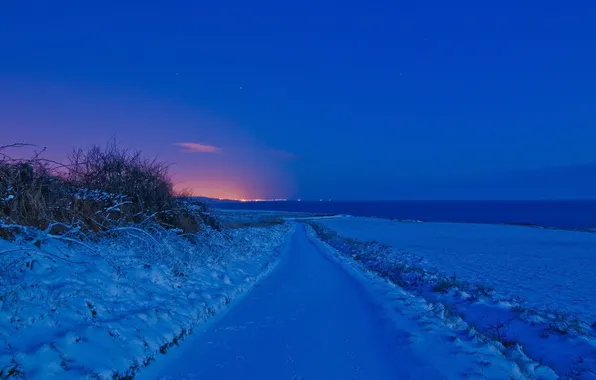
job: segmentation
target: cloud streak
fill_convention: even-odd
[[[190,153],[216,153],[221,151],[221,148],[215,146],[204,144],[189,142],[184,142],[182,143],[176,143],[172,144],[183,148],[181,152]]]
[[[268,152],[273,156],[286,160],[293,160],[298,158],[298,156],[297,155],[283,150],[277,149],[269,149]]]

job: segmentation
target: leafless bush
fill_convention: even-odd
[[[17,222],[29,225],[40,225],[54,217],[53,213],[63,205],[60,201],[63,197],[59,194],[63,189],[63,184],[61,180],[52,174],[52,167],[46,162],[41,160],[36,156],[28,160],[14,160],[8,157],[3,151],[10,147],[23,147],[25,144],[15,144],[13,145],[0,147],[0,194],[0,215],[8,217]]]
[[[69,156],[70,165],[66,176],[69,183],[77,187],[101,191],[113,194],[122,194],[132,201],[134,212],[159,212],[172,209],[175,203],[173,193],[172,184],[168,174],[168,165],[160,161],[145,159],[139,151],[135,152],[119,148],[115,141],[111,141],[104,150],[98,146],[93,146],[86,150],[79,149],[72,152]]]
[[[507,330],[507,326],[501,321],[497,321],[488,325],[488,329],[492,338],[499,342],[503,344],[504,347],[509,348],[515,346],[516,342],[508,338]]]
[[[42,158],[39,153],[28,159],[12,159],[4,152],[8,148],[21,148],[27,144],[17,144],[0,147],[0,217],[9,218],[13,223],[45,229],[52,224],[56,227],[51,233],[58,234],[65,232],[64,225],[79,227],[84,231],[105,231],[115,226],[141,223],[149,219],[156,221],[166,228],[174,228],[186,233],[198,232],[206,225],[219,229],[219,222],[209,214],[203,204],[176,196],[168,172],[168,165],[160,161],[145,159],[140,153],[119,148],[114,140],[104,148],[93,146],[86,150],[75,150],[69,156],[69,164],[65,165]],[[10,238],[12,232],[0,226],[0,238]]]

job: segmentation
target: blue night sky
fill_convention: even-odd
[[[498,2],[466,1],[284,1],[46,1],[4,1],[0,7],[0,143],[25,141],[48,147],[48,155],[59,158],[74,146],[102,143],[114,135],[123,146],[137,148],[175,164],[171,170],[179,187],[192,188],[197,195],[238,198],[329,198],[338,199],[587,197],[596,192],[596,4],[592,1],[502,1]]]

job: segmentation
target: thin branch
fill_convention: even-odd
[[[12,144],[11,144],[0,146],[0,151],[5,149],[12,148],[34,147],[37,145],[26,143],[14,143]]]
[[[12,253],[23,252],[32,252],[36,254],[39,254],[47,256],[67,262],[75,264],[84,264],[87,262],[81,262],[70,260],[48,252],[44,251],[40,251],[37,249],[30,248],[26,248],[20,247],[22,248],[0,251],[0,255]],[[19,261],[23,260],[25,258],[21,258],[14,261],[8,264],[7,267],[10,267]]]

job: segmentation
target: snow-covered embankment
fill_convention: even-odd
[[[244,228],[217,232],[213,230],[187,237],[163,228],[142,229],[131,227],[120,228],[109,237],[94,241],[79,241],[63,236],[53,236],[45,232],[23,227],[12,241],[0,239],[0,377],[49,378],[122,378],[135,373],[151,363],[157,355],[165,353],[199,325],[230,303],[233,298],[247,290],[276,263],[291,226],[286,224],[262,228]]]

